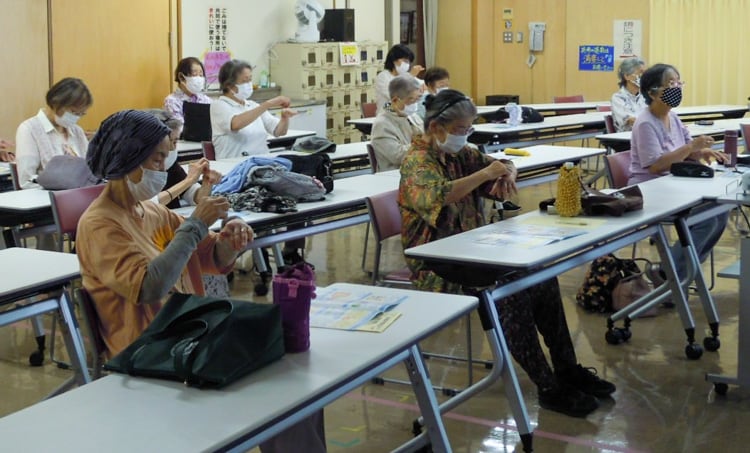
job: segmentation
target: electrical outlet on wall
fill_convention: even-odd
[[[523,41],[524,33],[519,31],[519,32],[516,33],[516,42],[519,43],[523,43]]]
[[[513,41],[513,32],[511,31],[506,31],[504,32],[503,33],[503,43],[512,43]]]

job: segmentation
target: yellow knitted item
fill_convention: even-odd
[[[555,207],[559,215],[565,217],[573,217],[578,215],[582,212],[581,199],[580,169],[569,161],[561,168],[557,186],[557,194]]]
[[[526,150],[522,149],[510,148],[506,148],[502,151],[507,155],[520,156],[530,156],[530,152]]]

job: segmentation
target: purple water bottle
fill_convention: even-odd
[[[734,168],[737,164],[737,148],[738,130],[726,130],[724,136],[724,153],[728,155],[730,159],[728,166]]]

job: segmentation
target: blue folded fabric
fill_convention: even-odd
[[[291,171],[292,165],[291,161],[285,158],[277,157],[269,158],[267,157],[253,156],[239,163],[228,173],[223,176],[219,183],[214,186],[212,190],[212,194],[227,193],[234,193],[241,192],[246,185],[248,180],[248,175],[253,168],[259,166],[267,166],[280,165]]]

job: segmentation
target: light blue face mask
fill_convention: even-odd
[[[141,166],[142,172],[142,176],[140,182],[136,183],[127,178],[127,184],[133,196],[139,201],[144,201],[152,199],[155,196],[162,191],[167,181],[167,172],[154,170],[146,169]]]

